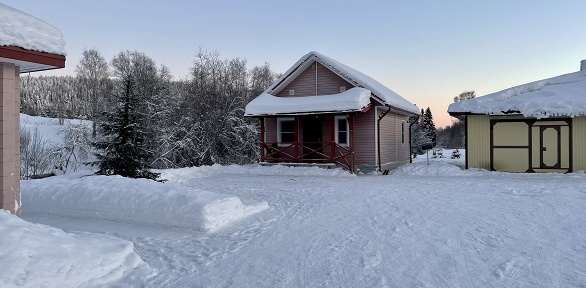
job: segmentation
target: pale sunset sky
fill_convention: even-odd
[[[116,53],[125,50],[136,50],[169,67],[176,79],[186,78],[199,49],[220,52],[220,58],[247,58],[249,68],[268,62],[275,72],[283,73],[302,56],[315,50],[369,75],[421,108],[430,107],[438,128],[452,122],[446,111],[454,96],[464,91],[473,90],[480,96],[518,85],[579,70],[579,62],[586,58],[586,1],[520,1],[502,0],[480,1],[422,1],[398,0],[376,1],[234,1],[194,1],[106,0],[96,1],[62,0],[0,0],[7,5],[42,19],[58,28],[66,39],[67,63],[65,69],[38,73],[34,75],[73,75],[84,48],[98,49],[109,62]]]

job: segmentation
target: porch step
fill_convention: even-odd
[[[265,166],[283,165],[283,166],[304,167],[318,167],[326,169],[334,169],[340,167],[334,163],[305,163],[285,162],[272,163],[268,162],[259,162],[260,165]]]

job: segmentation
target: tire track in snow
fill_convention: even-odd
[[[113,234],[134,242],[138,253],[151,265],[160,269],[160,275],[146,285],[152,287],[520,287],[583,287],[586,282],[586,247],[583,243],[586,238],[586,214],[584,210],[586,199],[584,178],[549,175],[541,179],[532,175],[503,174],[486,172],[477,177],[456,177],[368,176],[341,178],[275,175],[223,175],[197,179],[187,183],[205,190],[235,194],[244,199],[267,200],[270,209],[213,235],[171,230],[153,230],[143,235],[135,235],[137,228],[126,234],[122,231]],[[580,180],[584,187],[571,182]]]

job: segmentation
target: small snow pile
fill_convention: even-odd
[[[35,17],[8,6],[0,3],[0,46],[17,46],[25,49],[61,55],[66,55],[65,48],[65,42],[62,33],[55,27]]]
[[[0,287],[53,287],[108,286],[126,277],[131,277],[135,279],[143,279],[152,275],[153,271],[134,251],[133,243],[106,235],[87,233],[70,234],[59,229],[44,225],[30,223],[0,209]]]
[[[156,171],[161,174],[161,178],[174,182],[182,183],[187,179],[208,177],[217,175],[230,174],[248,174],[252,176],[259,175],[267,176],[270,175],[295,176],[312,176],[335,177],[351,177],[356,176],[341,168],[331,169],[327,169],[316,167],[301,167],[278,165],[272,165],[266,166],[257,164],[247,165],[229,165],[225,166],[217,164],[210,166],[205,166],[184,168],[160,170]]]
[[[118,176],[89,176],[80,178],[80,173],[42,179],[21,181],[22,210],[24,214],[45,214],[58,215],[73,218],[81,218],[102,219],[137,224],[177,227],[194,229],[206,232],[214,232],[234,222],[269,208],[265,201],[250,205],[244,205],[237,196],[214,193],[194,188],[170,184],[165,184],[145,179],[131,179]]]
[[[443,161],[430,161],[429,165],[425,162],[417,162],[400,166],[395,170],[390,173],[393,175],[418,176],[467,176],[476,172],[463,170],[457,166]]]

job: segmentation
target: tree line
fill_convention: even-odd
[[[445,127],[436,128],[433,119],[432,113],[429,107],[426,109],[421,109],[421,114],[417,116],[411,117],[410,121],[411,125],[411,151],[415,154],[421,154],[425,152],[421,147],[425,144],[430,144],[434,147],[452,149],[465,148],[465,123],[463,119],[453,118],[452,124]],[[454,97],[454,102],[458,102],[476,97],[475,91],[465,91]]]
[[[113,142],[116,136],[112,132],[121,110],[132,110],[134,114],[122,117],[130,117],[124,125],[136,129],[133,137],[141,137],[127,143],[133,149],[142,149],[140,162],[151,168],[169,168],[234,163],[239,164],[252,163],[258,159],[258,123],[253,119],[244,118],[244,107],[250,100],[263,92],[277,77],[268,63],[248,69],[246,59],[221,59],[217,52],[199,51],[196,55],[190,72],[186,79],[173,80],[168,67],[158,64],[144,53],[136,51],[121,51],[108,62],[96,49],[83,50],[81,61],[76,65],[76,76],[21,76],[21,112],[29,115],[59,118],[89,119],[93,121],[91,140],[102,156],[110,147],[104,143]]]
[[[438,146],[454,149],[459,148],[464,148],[465,146],[466,135],[465,134],[465,120],[457,118],[453,118],[452,124],[437,130]],[[457,102],[469,99],[475,98],[476,96],[475,91],[465,91],[454,97],[454,102]]]

